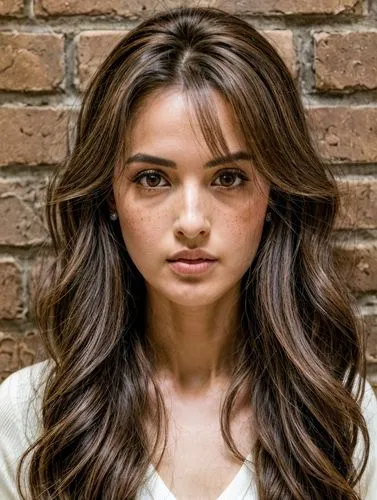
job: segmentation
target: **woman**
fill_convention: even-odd
[[[370,436],[376,437],[377,401],[365,376],[365,341],[349,294],[334,268],[329,240],[339,205],[337,185],[312,144],[298,92],[281,58],[262,35],[241,19],[216,9],[182,8],[161,13],[132,29],[106,59],[87,88],[79,115],[76,140],[70,156],[50,184],[47,195],[47,217],[54,253],[49,282],[38,300],[37,317],[49,360],[18,371],[6,380],[2,399],[9,443],[20,437],[23,426],[36,431],[17,468],[18,488],[27,490],[32,498],[147,499],[372,499],[377,487],[376,468]],[[34,380],[38,382],[40,407],[35,407],[35,419],[17,427],[6,403],[16,384],[29,395]],[[12,470],[5,478],[11,493]],[[27,457],[31,460],[27,471],[21,471]]]

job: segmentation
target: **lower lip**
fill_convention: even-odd
[[[168,261],[172,269],[180,273],[187,274],[199,274],[203,273],[207,271],[215,265],[216,260],[201,261],[191,261],[191,262],[180,260],[175,261]]]

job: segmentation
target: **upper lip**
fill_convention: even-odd
[[[197,249],[191,250],[185,249],[177,252],[167,259],[168,261],[172,261],[181,259],[192,260],[204,259],[209,260],[216,260],[216,257],[215,257],[209,253],[201,249]]]

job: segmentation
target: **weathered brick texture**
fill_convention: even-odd
[[[21,164],[33,165],[44,164],[55,164],[61,162],[64,158],[67,152],[67,127],[68,123],[66,110],[41,107],[24,107],[20,108],[12,107],[0,107],[0,165]]]
[[[338,106],[332,107],[315,107],[308,109],[307,114],[316,140],[321,154],[326,160],[330,160],[334,163],[372,163],[377,162],[377,108],[370,107]]]
[[[52,34],[14,33],[0,33],[0,90],[20,91],[27,90],[31,91],[52,90],[58,88],[64,77],[63,50],[64,52],[64,39],[62,35]]]
[[[377,88],[377,32],[351,32],[347,33],[319,33],[314,35],[315,43],[315,68],[316,88],[323,90],[364,89],[373,89]]]
[[[21,268],[16,263],[15,261],[7,259],[2,259],[0,262],[0,319],[13,319],[21,316],[23,308],[22,299]]]
[[[36,177],[35,178],[23,179],[13,182],[4,181],[0,179],[0,219],[2,222],[0,226],[0,245],[12,245],[16,247],[42,244],[46,239],[47,233],[44,221],[44,214],[45,188],[46,180],[42,178]]]
[[[29,365],[46,359],[45,353],[42,347],[38,333],[36,330],[29,330],[23,333],[0,332],[0,382],[6,378],[10,373]]]
[[[269,15],[273,14],[276,15],[292,15],[325,14],[335,15],[342,14],[358,14],[362,12],[362,2],[359,0],[324,0],[317,2],[310,0],[251,0],[248,2],[239,2],[234,10],[249,13],[257,13]],[[229,9],[234,9],[230,0],[221,0],[214,3],[220,8]]]
[[[84,90],[88,82],[93,75],[95,71],[119,41],[124,37],[127,32],[125,31],[113,31],[109,32],[99,31],[94,32],[83,32],[78,36],[76,41],[77,45],[77,54],[78,74],[79,80],[78,85],[81,90]]]
[[[357,179],[348,178],[347,180],[339,180],[338,184],[341,194],[341,208],[339,216],[336,226],[337,229],[377,229],[377,178],[370,176],[365,178]]]
[[[35,10],[37,14],[42,16],[57,15],[77,15],[81,14],[96,15],[141,16],[145,16],[165,9],[166,7],[208,5],[237,13],[252,14],[276,14],[280,15],[301,14],[362,14],[362,0],[323,0],[317,3],[310,0],[251,0],[247,2],[239,2],[235,3],[229,0],[215,0],[211,1],[193,0],[180,1],[172,0],[157,3],[153,0],[145,0],[141,2],[137,0],[130,0],[126,2],[119,0],[35,0]]]
[[[0,0],[0,16],[19,16],[23,14],[23,7],[24,3],[23,0]]]

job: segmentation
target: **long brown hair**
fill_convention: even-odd
[[[246,388],[258,432],[253,454],[259,499],[360,499],[354,488],[365,468],[369,452],[369,436],[360,406],[365,384],[365,339],[353,299],[335,269],[332,251],[332,231],[339,206],[339,191],[330,169],[320,157],[306,121],[298,89],[281,58],[267,40],[248,23],[220,9],[198,8],[170,9],[140,23],[121,40],[99,68],[86,91],[80,108],[74,145],[66,161],[50,180],[47,195],[47,218],[53,253],[48,280],[37,295],[36,316],[43,342],[54,365],[44,391],[41,414],[43,431],[24,456],[33,450],[27,484],[32,498],[133,499],[140,487],[152,455],[162,435],[166,441],[166,414],[162,395],[153,374],[153,353],[144,329],[146,291],[143,279],[128,255],[119,226],[108,218],[114,171],[126,156],[129,132],[143,98],[157,91],[177,86],[189,99],[211,153],[229,153],[211,102],[211,90],[219,91],[231,106],[249,151],[253,151],[255,168],[271,183],[269,206],[273,220],[265,225],[256,257],[242,279],[242,311],[234,369],[221,412],[221,432],[228,449],[240,460],[244,459],[231,437],[230,422],[235,399],[241,388]],[[366,445],[362,463],[356,468],[352,460],[359,428]],[[146,414],[153,414],[155,431],[153,447],[144,426]],[[150,391],[151,383],[154,390],[151,405]]]

